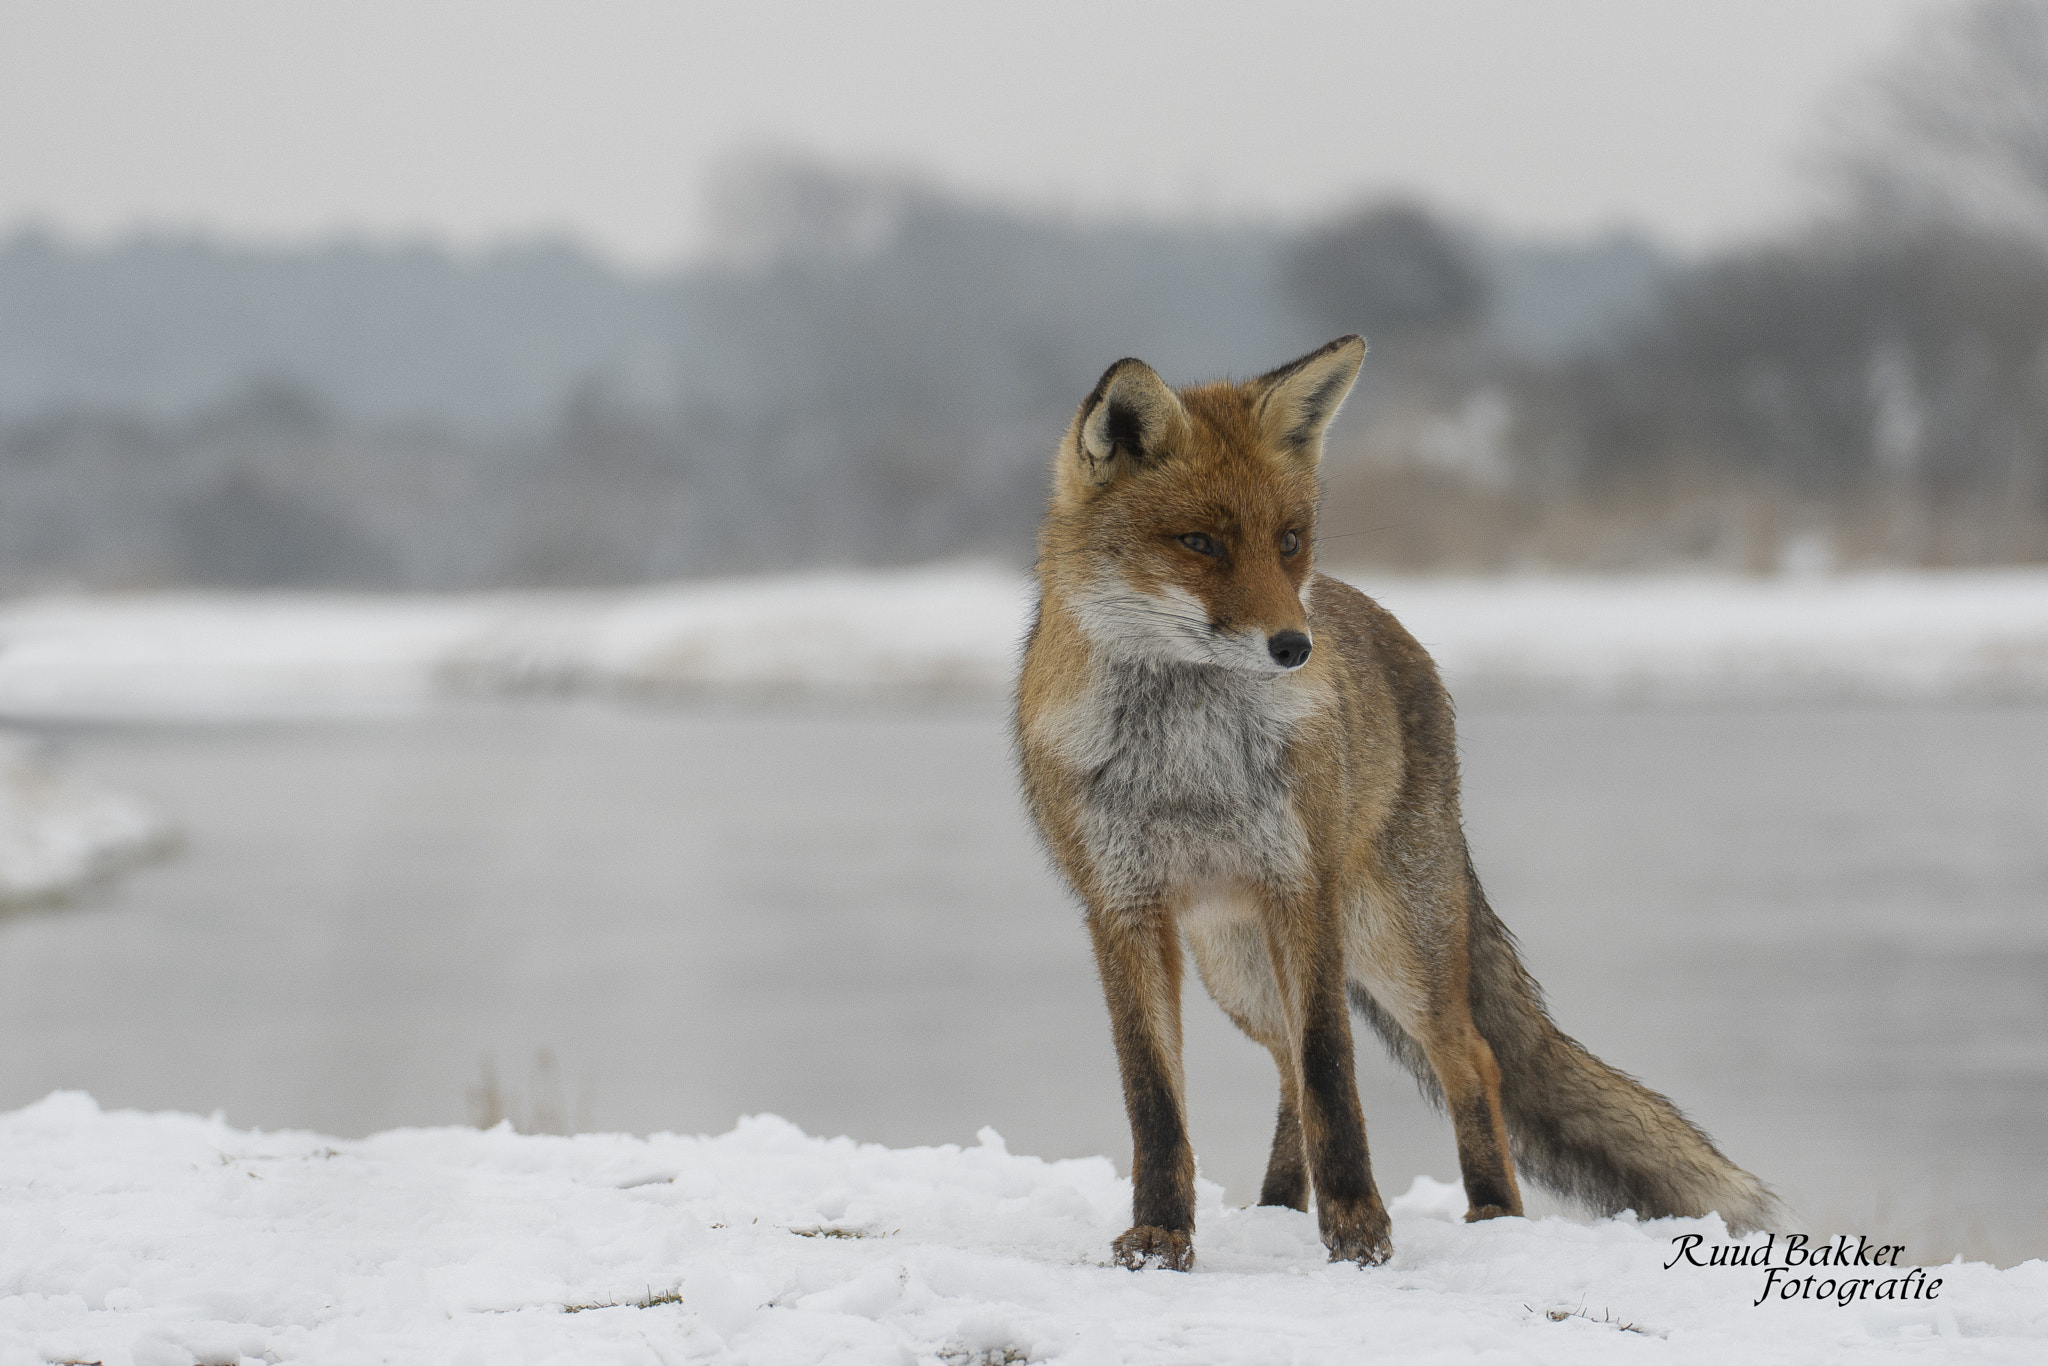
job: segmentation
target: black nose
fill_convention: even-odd
[[[1301,631],[1289,629],[1270,636],[1268,643],[1269,652],[1274,661],[1282,667],[1290,670],[1298,667],[1310,657],[1312,646],[1309,636]]]

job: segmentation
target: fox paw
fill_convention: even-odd
[[[1488,1205],[1470,1207],[1464,1218],[1467,1223],[1505,1217],[1518,1217],[1520,1212],[1500,1205]]]
[[[1134,1271],[1154,1266],[1172,1271],[1187,1271],[1192,1268],[1194,1257],[1191,1231],[1172,1230],[1151,1226],[1138,1226],[1130,1229],[1113,1241],[1112,1250],[1117,1264]]]
[[[1334,1220],[1323,1231],[1323,1241],[1328,1249],[1330,1262],[1353,1262],[1363,1266],[1379,1265],[1385,1261],[1392,1253],[1391,1223],[1383,1209],[1374,1213],[1343,1220]]]

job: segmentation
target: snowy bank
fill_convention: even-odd
[[[2048,698],[2048,571],[1898,573],[1773,579],[1677,578],[1360,581],[1431,650],[1454,689],[1503,690],[1599,698]]]
[[[171,836],[167,822],[150,808],[131,798],[60,776],[36,756],[32,745],[20,738],[0,733],[0,907],[61,895],[134,860],[162,849]]]
[[[1030,612],[1030,585],[1021,573],[955,566],[894,573],[823,573],[595,593],[410,597],[174,595],[41,598],[0,605],[0,716],[219,719],[396,712],[456,695],[624,691],[650,695],[922,689],[998,692],[1008,683]],[[1592,698],[2048,698],[2048,570],[2012,570],[1776,579],[1606,579],[1542,577],[1460,580],[1349,576],[1392,609],[1437,657],[1458,694],[1504,692]]]
[[[315,595],[140,594],[26,599],[0,606],[0,715],[28,718],[236,720],[254,717],[373,714],[414,710],[436,696],[438,663],[480,633],[504,608],[495,600],[435,597]]]
[[[1462,1195],[1425,1177],[1394,1205],[1397,1253],[1381,1268],[1328,1265],[1308,1214],[1222,1208],[1216,1186],[1201,1184],[1196,1272],[1134,1274],[1102,1263],[1128,1209],[1129,1189],[1104,1158],[1051,1162],[1010,1154],[988,1129],[977,1147],[898,1150],[807,1137],[781,1119],[753,1118],[722,1137],[523,1136],[504,1129],[401,1130],[358,1141],[234,1130],[217,1118],[101,1112],[87,1096],[63,1093],[0,1119],[0,1366],[66,1361],[142,1366],[249,1361],[343,1363],[681,1362],[1176,1362],[1527,1361],[1822,1362],[1842,1360],[2040,1361],[2048,1351],[2048,1262],[2002,1270],[1958,1262],[1917,1275],[1935,1297],[1852,1304],[1757,1298],[1767,1274],[1750,1267],[1666,1265],[1683,1234],[1725,1245],[1719,1220],[1461,1223]]]

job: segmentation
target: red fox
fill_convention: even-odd
[[[1600,1061],[1559,1030],[1479,886],[1462,832],[1451,704],[1426,651],[1375,601],[1312,569],[1322,437],[1357,378],[1367,347],[1354,334],[1252,380],[1173,390],[1141,360],[1116,362],[1082,404],[1058,449],[1037,566],[1041,592],[1016,698],[1016,738],[1027,802],[1045,844],[1081,899],[1109,1011],[1133,1142],[1133,1226],[1112,1244],[1118,1263],[1185,1270],[1193,1264],[1194,1168],[1184,1112],[1180,1012],[1183,938],[1208,991],[1239,1028],[1270,1051],[1280,1076],[1278,1118],[1259,1203],[1306,1210],[1312,1185],[1321,1236],[1332,1259],[1376,1264],[1391,1252],[1389,1218],[1373,1180],[1355,1079],[1349,1011],[1357,1011],[1452,1119],[1470,1221],[1522,1213],[1517,1171],[1607,1214],[1631,1208],[1644,1217],[1719,1213],[1736,1232],[1774,1226],[1781,1212],[1765,1185],[1732,1163],[1668,1100]]]

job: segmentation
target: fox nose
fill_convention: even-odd
[[[1310,656],[1312,645],[1309,635],[1301,631],[1291,629],[1280,632],[1270,637],[1268,643],[1269,653],[1275,662],[1283,668],[1291,670],[1303,664]]]

